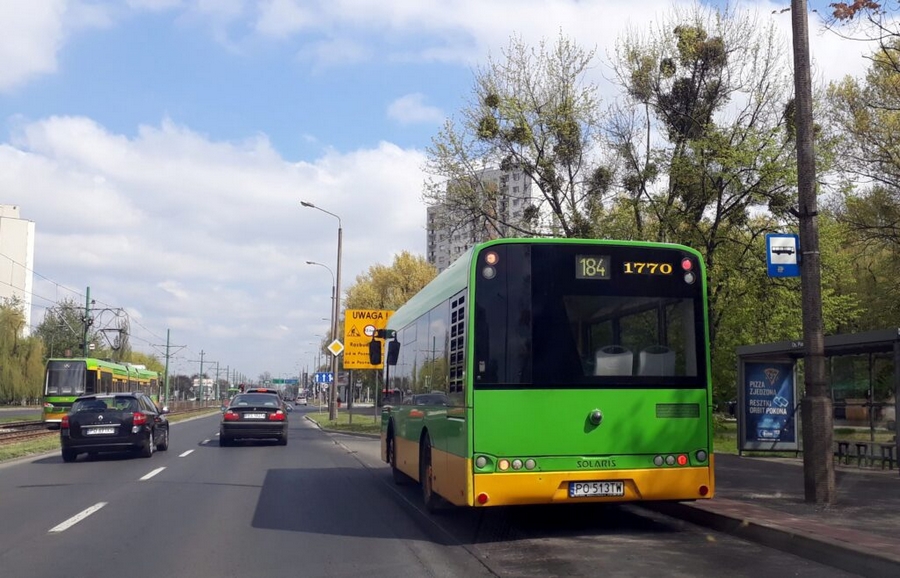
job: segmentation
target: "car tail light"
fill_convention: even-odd
[[[134,412],[132,417],[133,421],[133,425],[136,426],[145,425],[147,422],[147,416],[140,412]]]
[[[224,421],[236,421],[240,419],[240,418],[239,414],[231,410],[227,410],[224,414],[223,417]]]
[[[69,429],[69,417],[68,415],[64,415],[60,424],[60,428],[63,429]]]
[[[268,419],[274,421],[286,421],[286,415],[283,410],[278,410],[270,415],[269,413]]]

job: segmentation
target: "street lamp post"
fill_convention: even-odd
[[[338,221],[337,254],[337,261],[334,285],[334,302],[332,324],[332,333],[333,341],[337,339],[340,307],[341,255],[342,257],[342,222],[340,216],[319,207],[307,201],[301,201],[302,206],[316,209],[331,216],[335,217]],[[329,421],[335,421],[337,416],[336,396],[338,376],[338,355],[333,355],[332,362],[332,369],[333,381],[332,385],[329,389]]]

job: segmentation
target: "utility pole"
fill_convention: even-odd
[[[83,357],[88,357],[88,332],[89,328],[92,323],[90,305],[91,307],[90,291],[90,287],[87,287],[86,294],[85,309],[83,321],[82,348]]]
[[[820,504],[833,504],[836,498],[835,477],[833,461],[833,411],[825,376],[823,319],[822,321],[820,259],[817,218],[816,173],[814,150],[811,79],[808,30],[808,13],[806,0],[792,0],[791,7],[793,38],[796,140],[798,175],[798,217],[801,254],[801,279],[804,350],[805,394],[801,401],[805,501]]]
[[[177,347],[179,350],[184,348],[187,345],[172,346],[170,343],[170,329],[167,329],[167,334],[165,348],[165,358],[164,377],[165,401],[169,401],[171,398],[171,394],[169,380],[169,360],[172,355],[169,350],[173,347]],[[154,347],[158,347],[161,345],[154,345]]]

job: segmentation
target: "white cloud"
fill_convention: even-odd
[[[54,72],[57,66],[56,54],[64,38],[62,20],[66,5],[65,0],[57,0],[52,2],[32,3],[16,2],[0,3],[0,60],[3,64],[0,68],[0,91],[5,91],[23,84],[38,75]]]
[[[281,365],[277,357],[299,340],[328,327],[332,279],[321,268],[305,265],[308,259],[336,268],[337,219],[298,204],[302,198],[340,216],[343,230],[342,283],[344,289],[375,263],[389,264],[395,254],[405,249],[424,253],[424,208],[420,201],[422,155],[387,143],[345,154],[330,151],[313,162],[290,163],[281,158],[261,135],[240,143],[215,142],[170,121],[142,128],[134,139],[111,133],[97,123],[79,117],[55,117],[22,126],[13,144],[0,146],[0,186],[6,201],[22,207],[22,217],[36,222],[35,271],[56,271],[53,280],[35,279],[36,304],[60,299],[59,285],[81,291],[86,278],[99,302],[140,310],[141,325],[158,336],[177,327],[177,339],[211,351],[233,349],[237,339],[243,355],[259,364],[253,371]],[[264,344],[273,340],[284,341],[278,349]]]
[[[422,123],[430,123],[435,124],[439,123],[444,119],[445,115],[439,108],[431,106],[425,104],[425,95],[418,93],[413,93],[402,96],[391,103],[388,107],[387,113],[389,117],[404,125]]]

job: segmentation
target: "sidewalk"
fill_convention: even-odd
[[[897,470],[860,469],[853,466],[836,466],[837,502],[830,506],[805,503],[802,459],[784,458],[752,458],[718,453],[715,457],[716,495],[712,500],[689,503],[657,504],[652,509],[683,519],[854,573],[869,576],[900,576],[900,475]]]

